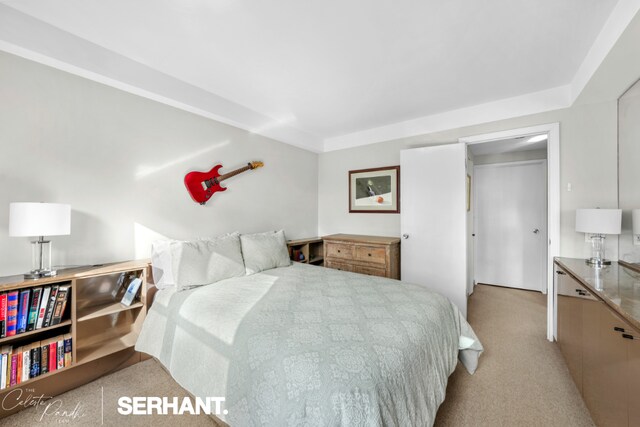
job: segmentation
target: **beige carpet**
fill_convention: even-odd
[[[468,319],[485,348],[477,372],[471,377],[459,364],[455,372],[450,378],[445,401],[440,407],[436,421],[436,426],[594,426],[591,418],[573,382],[557,344],[546,341],[546,295],[536,292],[489,286],[478,285],[469,300]]]
[[[469,320],[486,349],[475,375],[469,376],[460,365],[450,379],[446,400],[438,412],[436,426],[593,426],[592,421],[571,379],[557,346],[545,340],[545,296],[538,293],[480,285],[469,301]],[[187,395],[155,361],[149,360],[98,380],[57,397],[61,404],[58,414],[43,415],[44,408],[32,408],[0,421],[0,425],[14,426],[79,425],[101,425],[101,395],[104,391],[104,426],[209,426],[215,424],[208,416],[122,416],[116,413],[117,399],[121,396],[183,396]],[[79,403],[81,417],[65,417],[62,411],[72,412]]]

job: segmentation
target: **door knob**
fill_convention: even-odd
[[[539,232],[539,228],[538,230],[537,228],[533,230],[534,235],[535,234],[538,234]]]
[[[407,234],[403,234],[402,237],[404,239],[408,239],[409,237],[409,235]]]

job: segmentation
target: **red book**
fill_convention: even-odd
[[[6,327],[7,305],[7,295],[6,293],[2,293],[1,295],[0,293],[0,338],[2,338],[6,337]]]
[[[21,383],[22,371],[22,347],[19,347],[16,351],[17,358],[16,363],[17,363],[16,376],[16,384],[20,384]]]
[[[7,294],[7,318],[6,327],[7,331],[6,335],[7,337],[16,335],[17,322],[18,312],[18,306],[19,302],[18,299],[19,291],[15,290],[17,291],[12,291]]]
[[[54,341],[49,344],[49,350],[48,357],[49,355],[48,364],[48,371],[51,372],[56,370],[57,368],[57,341]]]
[[[17,374],[18,356],[16,353],[12,353],[11,356],[11,361],[10,382],[10,386],[17,384]]]

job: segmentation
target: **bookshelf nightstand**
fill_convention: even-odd
[[[0,390],[0,400],[8,410],[0,407],[0,419],[25,408],[16,404],[20,394],[12,391],[22,388],[35,396],[54,396],[87,383],[104,375],[134,364],[142,360],[143,355],[135,351],[134,347],[147,311],[147,303],[150,287],[150,265],[148,260],[99,265],[88,267],[60,270],[57,276],[25,281],[22,276],[0,277],[0,293],[25,289],[61,285],[70,286],[66,309],[60,323],[0,339],[0,347],[11,346],[15,349],[28,346],[35,342],[42,342],[64,334],[71,336],[71,363],[67,366],[35,377]],[[137,297],[129,307],[120,303],[128,281],[138,277],[143,281]]]

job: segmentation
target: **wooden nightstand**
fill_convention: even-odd
[[[323,244],[323,240],[318,237],[304,239],[292,240],[287,241],[287,244],[291,261],[306,263],[320,266],[324,266]],[[304,256],[304,260],[294,259],[297,254],[301,254]]]
[[[325,267],[341,270],[396,279],[400,279],[400,238],[391,237],[338,234],[323,237],[324,245],[324,251]]]
[[[55,396],[89,382],[104,375],[134,364],[142,360],[142,354],[135,351],[134,347],[147,311],[150,271],[149,260],[143,260],[61,270],[57,276],[33,280],[24,280],[22,276],[0,277],[0,292],[59,285],[71,287],[62,321],[58,324],[0,339],[0,347],[11,346],[15,349],[51,339],[64,334],[70,334],[72,341],[71,364],[0,390],[0,402],[5,402],[4,407],[13,409],[0,409],[0,419],[25,408],[15,404],[21,393],[12,392],[18,389],[28,389],[33,396]],[[119,289],[118,280],[124,273],[125,285],[134,276],[142,279],[141,287],[136,298],[130,306],[125,306],[120,303],[126,289]]]

